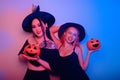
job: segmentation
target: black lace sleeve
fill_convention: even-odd
[[[25,46],[29,44],[28,41],[29,40],[26,40],[23,46],[19,52],[18,55],[21,54],[23,54],[23,49],[24,51]]]

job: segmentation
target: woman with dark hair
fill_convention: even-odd
[[[53,73],[55,72],[56,64],[57,64],[57,60],[56,60],[59,55],[58,54],[58,50],[57,50],[55,45],[51,38],[49,30],[50,27],[54,24],[55,20],[54,16],[49,13],[41,11],[39,11],[39,6],[36,8],[34,8],[33,12],[27,16],[26,16],[24,20],[23,19],[22,27],[24,31],[32,33],[33,35],[27,39],[23,46],[18,55],[19,55],[19,59],[23,61],[26,61],[27,62],[27,66],[28,68],[24,77],[24,80],[50,80],[49,73],[50,75],[49,71],[51,71]],[[40,51],[40,55],[39,53],[38,57],[33,57],[26,55],[25,56],[24,50],[27,45],[39,46]]]
[[[92,51],[89,50],[85,61],[83,59],[82,47],[81,47],[79,42],[80,42],[84,39],[85,35],[85,30],[83,26],[79,24],[70,22],[64,24],[59,27],[51,27],[50,30],[53,41],[56,43],[57,48],[59,51],[60,61],[59,66],[60,76],[61,80],[89,80],[89,79],[86,73],[85,74],[85,69],[86,69],[88,65],[89,57]],[[54,34],[56,34],[57,31],[58,33],[58,37]]]

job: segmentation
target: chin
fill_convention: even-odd
[[[42,37],[44,35],[35,35],[38,37]]]

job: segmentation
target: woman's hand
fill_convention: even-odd
[[[88,54],[90,54],[97,51],[99,50],[88,50]]]
[[[31,57],[23,54],[22,56],[27,60],[38,60],[38,58]]]

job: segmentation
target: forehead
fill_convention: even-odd
[[[78,32],[78,30],[74,27],[72,26],[68,28],[67,31]]]
[[[32,23],[37,22],[38,22],[40,21],[36,18],[35,17],[32,21]]]

